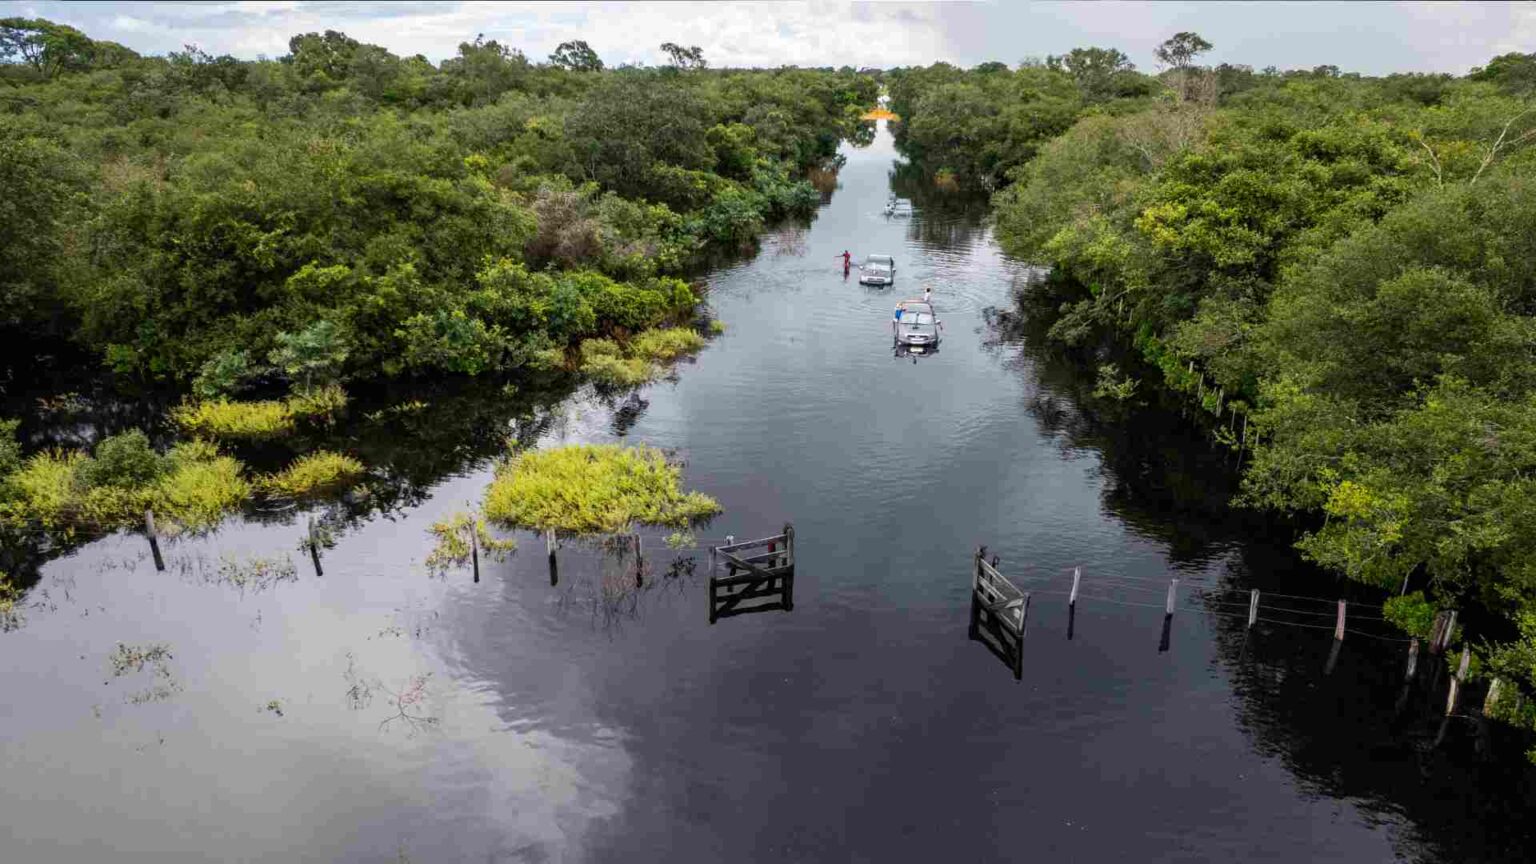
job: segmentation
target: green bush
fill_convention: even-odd
[[[301,456],[281,472],[263,477],[258,483],[258,487],[269,494],[296,498],[311,496],[335,490],[354,483],[364,475],[366,468],[358,459],[342,454],[321,450]]]
[[[483,511],[489,519],[504,526],[571,535],[628,532],[641,525],[687,528],[707,520],[721,511],[717,501],[703,494],[681,490],[681,469],[656,448],[613,445],[575,445],[544,450],[515,452],[497,467],[494,480],[485,492]]]
[[[86,487],[102,487],[106,486],[130,488],[149,485],[167,470],[163,458],[151,448],[148,438],[141,430],[132,431],[104,439],[95,448],[93,458],[82,463],[76,479]]]

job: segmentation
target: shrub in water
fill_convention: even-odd
[[[685,328],[664,328],[645,331],[633,338],[628,347],[633,356],[658,361],[670,361],[683,354],[697,352],[705,346],[705,339],[694,330]]]
[[[445,575],[450,569],[465,567],[471,563],[470,531],[473,530],[481,556],[494,561],[502,561],[516,549],[516,541],[510,538],[500,538],[491,534],[485,520],[478,515],[460,511],[433,523],[428,530],[437,540],[425,563],[430,573],[437,576]]]
[[[581,373],[599,384],[617,387],[632,387],[641,385],[654,378],[658,370],[650,361],[644,358],[626,358],[617,343],[608,339],[589,339],[581,344]]]
[[[293,497],[303,497],[338,488],[355,482],[365,473],[365,466],[358,460],[347,455],[326,451],[317,451],[297,458],[285,471],[261,479],[261,488],[271,494]]]
[[[328,385],[302,391],[290,397],[286,403],[288,410],[293,416],[314,419],[331,418],[345,408],[349,397],[339,385]]]
[[[95,447],[94,458],[81,464],[77,479],[86,487],[111,487],[134,488],[150,484],[164,472],[166,467],[161,456],[151,448],[148,438],[142,431],[133,430],[103,440]]]
[[[294,416],[291,407],[285,402],[274,401],[236,402],[221,399],[179,406],[171,411],[171,418],[183,431],[196,435],[227,439],[268,439],[284,436],[293,430]]]
[[[681,469],[656,448],[612,445],[576,445],[552,449],[515,453],[497,467],[495,477],[485,494],[483,511],[489,519],[505,526],[566,534],[625,533],[640,525],[686,528],[704,521],[720,512],[719,503],[702,493],[681,491]]]

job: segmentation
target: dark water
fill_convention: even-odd
[[[1091,403],[1092,371],[1041,349],[1028,324],[998,313],[1027,269],[1001,257],[974,210],[921,201],[916,219],[889,221],[881,214],[894,153],[883,130],[872,148],[849,151],[838,189],[810,227],[774,231],[755,258],[711,275],[711,305],[730,329],[694,362],[628,401],[587,394],[547,402],[444,401],[352,444],[377,463],[407,440],[428,451],[385,471],[384,503],[329,514],[341,530],[318,579],[297,547],[304,515],[281,513],[168,549],[170,572],[155,573],[141,537],[107,538],[44,567],[22,629],[0,636],[0,859],[7,861],[563,861],[1186,860],[1530,860],[1532,787],[1497,731],[1457,717],[1434,748],[1444,684],[1432,661],[1398,708],[1404,650],[1379,621],[1361,619],[1326,677],[1331,608],[1296,600],[1286,620],[1318,626],[1242,625],[1248,587],[1327,598],[1341,589],[1300,564],[1262,524],[1225,508],[1232,468],[1175,415],[1151,407],[1106,410]],[[627,592],[630,562],[579,548],[562,552],[560,585],[550,586],[541,542],[526,535],[512,560],[435,581],[422,568],[430,522],[478,497],[489,477],[486,445],[508,432],[544,443],[623,439],[677,449],[690,484],[720,499],[726,513],[697,538],[756,537],[795,523],[799,561],[795,610],[707,622],[703,579],[653,537],[645,590]],[[984,543],[1034,591],[1021,681],[967,634],[970,554]],[[932,286],[947,338],[936,357],[893,357],[888,321],[894,300]],[[836,268],[842,249],[897,257],[896,292],[863,289]],[[109,659],[118,645],[164,644],[171,657],[115,676]],[[293,562],[274,579],[232,579],[223,568],[261,556]],[[1166,579],[1182,579],[1166,652],[1159,650]],[[1065,595],[1074,565],[1086,575],[1070,643]]]

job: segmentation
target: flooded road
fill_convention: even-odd
[[[976,211],[921,200],[912,219],[884,216],[895,152],[883,128],[872,147],[848,150],[837,188],[811,225],[771,231],[757,257],[710,274],[710,304],[729,329],[674,377],[617,402],[588,393],[519,414],[513,433],[540,443],[623,440],[675,449],[688,481],[726,508],[697,544],[797,529],[796,609],[708,622],[701,549],[667,550],[648,537],[650,577],[638,595],[611,591],[626,563],[583,548],[562,552],[559,584],[551,586],[540,539],[523,534],[511,560],[433,580],[423,567],[431,521],[478,499],[491,474],[483,459],[449,477],[418,478],[407,504],[341,531],[317,578],[300,548],[303,514],[232,525],[211,539],[169,544],[167,572],[156,574],[141,536],[107,538],[45,566],[22,628],[0,636],[0,825],[6,861],[653,861],[1076,860],[1530,860],[1529,774],[1478,757],[1489,732],[1459,718],[1436,749],[1435,683],[1426,679],[1396,711],[1404,647],[1368,608],[1327,677],[1332,609],[1294,600],[1295,616],[1244,632],[1248,587],[1326,598],[1339,590],[1223,504],[1232,469],[1176,417],[1151,406],[1102,417],[1087,402],[1094,373],[1051,355],[1005,311],[1026,268],[1002,257]],[[971,555],[983,543],[1034,591],[1021,681],[967,634]],[[946,329],[936,356],[895,356],[889,324],[894,302],[927,286]],[[894,290],[862,289],[836,259],[843,251],[896,257]],[[1085,573],[1072,641],[1067,640],[1066,592],[1073,566]],[[1182,580],[1166,650],[1159,650],[1167,579]],[[427,406],[419,423],[452,423]]]

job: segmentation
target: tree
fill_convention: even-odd
[[[1086,99],[1090,101],[1099,101],[1119,94],[1118,80],[1133,72],[1135,68],[1126,55],[1116,49],[1091,47],[1074,49],[1064,56],[1049,56],[1046,61],[1047,68],[1068,73],[1076,80]]]
[[[596,52],[583,40],[573,40],[561,43],[549,58],[552,64],[572,71],[583,72],[593,72],[602,71],[605,65]]]
[[[702,69],[707,67],[707,63],[702,54],[702,49],[698,46],[684,47],[672,42],[666,42],[661,45],[661,50],[669,56],[671,64],[678,69],[687,70]]]
[[[0,19],[0,60],[7,62],[20,62],[31,67],[43,80],[51,79],[61,71],[87,68],[91,60],[94,42],[74,28],[42,19],[16,18]]]
[[[1153,53],[1160,62],[1175,69],[1182,70],[1189,68],[1197,56],[1211,49],[1213,45],[1194,32],[1180,32],[1162,43]]]
[[[1495,84],[1515,94],[1527,94],[1536,90],[1536,54],[1509,53],[1492,58],[1485,67],[1473,69],[1468,76],[1471,80],[1485,81]]]

